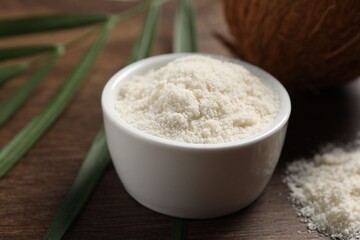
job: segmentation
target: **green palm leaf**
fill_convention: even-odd
[[[187,221],[186,219],[178,218],[174,217],[172,220],[172,240],[182,240],[186,239],[187,225]]]
[[[94,189],[110,161],[110,156],[106,146],[105,134],[102,128],[98,133],[92,144],[89,152],[88,152],[82,165],[78,172],[73,184],[70,189],[63,202],[58,209],[54,219],[48,229],[44,238],[49,240],[62,239],[68,229],[79,213]]]
[[[49,31],[72,28],[94,24],[98,23],[102,23],[108,20],[111,17],[108,15],[59,15],[57,16],[28,17],[13,19],[6,19],[0,20],[0,37],[6,37],[25,34],[40,32]]]
[[[195,22],[194,13],[191,4],[190,0],[180,0],[176,15],[175,24],[174,34],[173,51],[176,52],[197,52],[197,42]]]
[[[0,86],[1,86],[11,79],[17,76],[22,73],[28,69],[29,65],[28,63],[18,63],[20,64],[16,64],[5,66],[0,66]]]
[[[31,46],[23,46],[19,47],[1,48],[0,51],[0,61],[2,60],[6,60],[15,58],[24,57],[31,55],[38,54],[46,52],[55,51],[58,47],[55,45],[35,45]]]
[[[4,176],[44,133],[63,111],[68,104],[78,88],[85,78],[102,47],[105,41],[107,35],[115,21],[109,20],[104,26],[101,31],[99,36],[94,44],[91,46],[83,57],[80,63],[74,70],[45,108],[22,129],[0,152],[0,177]]]
[[[15,112],[25,101],[32,92],[45,77],[46,75],[55,64],[63,49],[59,48],[54,50],[47,62],[34,73],[27,81],[27,82],[20,87],[11,95],[10,95],[5,99],[0,102],[1,115],[0,116],[0,127],[4,124],[8,118],[12,116]]]
[[[85,204],[98,182],[101,178],[106,167],[110,161],[110,155],[107,148],[105,135],[102,127],[91,146],[89,151],[85,158],[69,191],[56,213],[53,221],[47,231],[44,239],[62,239],[62,238]],[[147,47],[138,48],[138,44],[135,44],[133,52],[130,58],[130,61],[135,61],[148,56],[151,51],[156,23],[159,10],[160,1],[153,1],[147,18],[146,18],[142,32],[137,42],[145,42]]]
[[[149,56],[151,53],[152,48],[155,34],[156,34],[156,27],[158,19],[159,14],[160,6],[159,4],[152,4],[149,11],[145,21],[141,33],[134,46],[130,57],[129,60],[130,63]]]

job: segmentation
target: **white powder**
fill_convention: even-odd
[[[308,223],[308,227],[310,231],[315,230],[334,239],[360,239],[360,147],[350,152],[340,148],[335,148],[325,153],[315,155],[313,159],[296,161],[287,167],[288,175],[285,180],[291,191],[291,200],[304,221]]]
[[[115,108],[123,119],[128,123],[140,130],[156,136],[181,142],[194,143],[220,143],[234,141],[248,137],[257,133],[263,129],[274,120],[279,108],[278,97],[274,91],[255,76],[250,73],[243,67],[233,63],[224,62],[208,57],[195,55],[179,58],[157,70],[148,72],[143,75],[132,78],[121,87]]]

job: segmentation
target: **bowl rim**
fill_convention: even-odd
[[[106,117],[114,125],[118,128],[134,137],[153,144],[162,145],[173,148],[184,148],[196,150],[200,150],[205,149],[210,150],[236,148],[249,145],[261,141],[282,129],[287,124],[291,111],[291,103],[289,95],[285,88],[277,79],[267,72],[258,67],[244,61],[231,57],[205,53],[170,53],[148,57],[130,64],[116,72],[107,82],[102,92],[101,99],[101,104],[104,118]],[[259,132],[249,137],[230,142],[205,144],[180,142],[152,135],[136,128],[124,121],[116,111],[114,105],[114,97],[117,92],[119,83],[127,79],[129,74],[133,74],[141,69],[148,68],[160,63],[165,62],[165,64],[180,57],[189,56],[192,55],[208,56],[219,60],[232,62],[241,65],[247,69],[252,73],[256,75],[262,75],[261,80],[275,91],[279,97],[279,111],[272,123]]]

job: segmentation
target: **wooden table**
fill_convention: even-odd
[[[59,204],[64,197],[96,133],[102,124],[102,117],[100,105],[100,94],[105,83],[111,75],[126,64],[131,48],[141,26],[143,16],[137,16],[118,25],[114,30],[85,83],[62,116],[11,172],[0,181],[0,239],[41,239]],[[187,239],[318,239],[323,237],[308,233],[305,224],[301,223],[288,199],[288,190],[282,179],[286,163],[300,157],[309,157],[322,145],[330,142],[345,143],[355,139],[357,133],[360,129],[360,80],[343,87],[311,93],[299,93],[292,96],[293,109],[284,150],[278,166],[267,188],[258,200],[245,209],[225,217],[209,220],[189,220]],[[81,214],[67,235],[65,239],[171,239],[171,218],[154,212],[143,207],[136,202],[126,193],[119,180],[111,164],[107,169],[103,178]],[[38,112],[49,99],[62,81],[69,73],[89,43],[85,43],[71,50],[61,58],[56,67],[20,110],[0,131],[0,146],[2,146]],[[63,13],[118,12],[127,7],[130,3],[94,0],[88,1],[2,0],[0,4],[0,18],[37,14]],[[199,36],[200,51],[227,55],[231,53],[216,39],[215,34],[228,35],[222,12],[221,1],[196,0],[198,20],[197,24]],[[85,30],[69,30],[48,34],[49,33],[0,40],[0,47],[20,44],[58,42],[72,39]],[[165,5],[154,54],[171,52],[172,24],[175,2]],[[22,83],[26,77],[20,77],[0,90],[0,100]]]

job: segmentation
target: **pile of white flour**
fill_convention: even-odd
[[[313,159],[301,160],[294,162],[287,167],[288,174],[285,180],[291,191],[291,200],[304,221],[308,223],[309,230],[315,230],[334,239],[360,239],[360,147],[351,151],[347,151],[341,148],[335,148],[324,153],[315,155]]]
[[[243,67],[237,64],[226,62],[203,56],[194,55],[176,59],[160,69],[148,72],[142,75],[134,77],[122,85],[119,94],[115,107],[121,118],[131,125],[140,130],[156,136],[180,142],[195,143],[219,143],[235,141],[251,136],[262,130],[273,121],[279,109],[278,96],[274,91],[255,76],[250,73]]]

